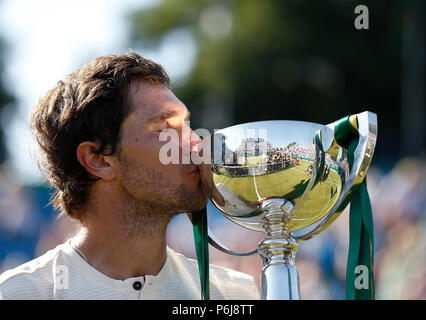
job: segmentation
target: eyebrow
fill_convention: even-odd
[[[147,123],[152,123],[158,121],[163,121],[177,116],[180,113],[176,110],[172,110],[168,111],[165,111],[158,114],[152,117],[145,122]],[[188,121],[190,117],[190,112],[186,110],[186,114],[185,121]]]

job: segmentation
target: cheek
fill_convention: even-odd
[[[161,147],[161,144],[155,136],[149,135],[144,136],[139,136],[133,137],[127,141],[123,149],[128,157],[133,159],[134,161],[141,162],[145,162],[149,163],[151,162],[155,162],[155,159],[158,159],[158,154]]]
[[[126,171],[129,172],[134,171],[135,176],[143,174],[147,176],[151,173],[157,177],[161,175],[162,179],[170,181],[175,180],[181,174],[182,168],[177,158],[177,162],[164,162],[164,155],[167,154],[166,158],[170,159],[175,156],[172,151],[180,148],[174,141],[159,141],[159,136],[154,134],[144,138],[136,137],[126,143],[125,147],[123,149],[123,159],[126,163]]]

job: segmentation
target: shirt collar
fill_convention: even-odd
[[[85,273],[91,279],[96,279],[101,282],[107,284],[114,286],[118,286],[127,288],[129,284],[135,281],[140,281],[147,284],[159,283],[165,280],[169,272],[171,260],[170,255],[172,254],[171,249],[167,247],[166,261],[165,262],[157,275],[147,275],[138,277],[134,277],[128,278],[124,280],[119,280],[109,277],[98,270],[92,266],[81,257],[72,247],[70,243],[72,239],[68,239],[63,245],[63,251],[65,255],[69,257],[72,262],[77,265],[79,271]]]

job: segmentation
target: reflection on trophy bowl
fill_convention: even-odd
[[[323,217],[335,205],[341,194],[344,182],[348,180],[349,169],[346,155],[342,152],[333,157],[324,153],[325,164],[320,177],[316,171],[317,163],[317,155],[320,151],[313,139],[318,131],[327,129],[321,125],[306,122],[290,121],[265,121],[240,125],[217,131],[214,138],[214,148],[213,179],[217,188],[224,198],[226,204],[221,206],[214,202],[225,215],[236,223],[253,230],[264,231],[263,224],[263,217],[265,213],[261,208],[261,203],[267,199],[278,198],[290,201],[293,207],[288,227],[292,230],[299,229],[311,225]],[[318,183],[312,189],[314,180]]]
[[[297,241],[309,239],[320,232],[336,219],[344,208],[353,188],[363,180],[370,164],[375,145],[377,121],[375,113],[365,112],[348,118],[354,129],[358,131],[359,139],[351,169],[347,150],[336,142],[335,123],[327,125],[296,121],[266,121],[247,123],[219,130],[211,137],[212,171],[212,182],[216,189],[216,200],[213,196],[212,202],[226,217],[235,223],[249,229],[266,233],[266,239],[259,244],[258,252],[264,257],[265,265],[262,277],[262,297],[266,299],[299,298],[298,288],[290,288],[298,285],[297,271],[290,269],[294,264],[294,255],[297,250]],[[275,285],[271,278],[280,279],[284,273],[294,274],[294,283],[283,289]],[[275,264],[288,269],[271,271],[265,270]],[[277,290],[289,291],[284,294],[277,294]]]

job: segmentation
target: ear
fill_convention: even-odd
[[[77,149],[77,158],[79,162],[85,169],[89,174],[104,180],[111,180],[115,178],[116,172],[113,163],[109,157],[102,154],[95,153],[99,147],[99,143],[91,141],[85,141],[80,143]]]

